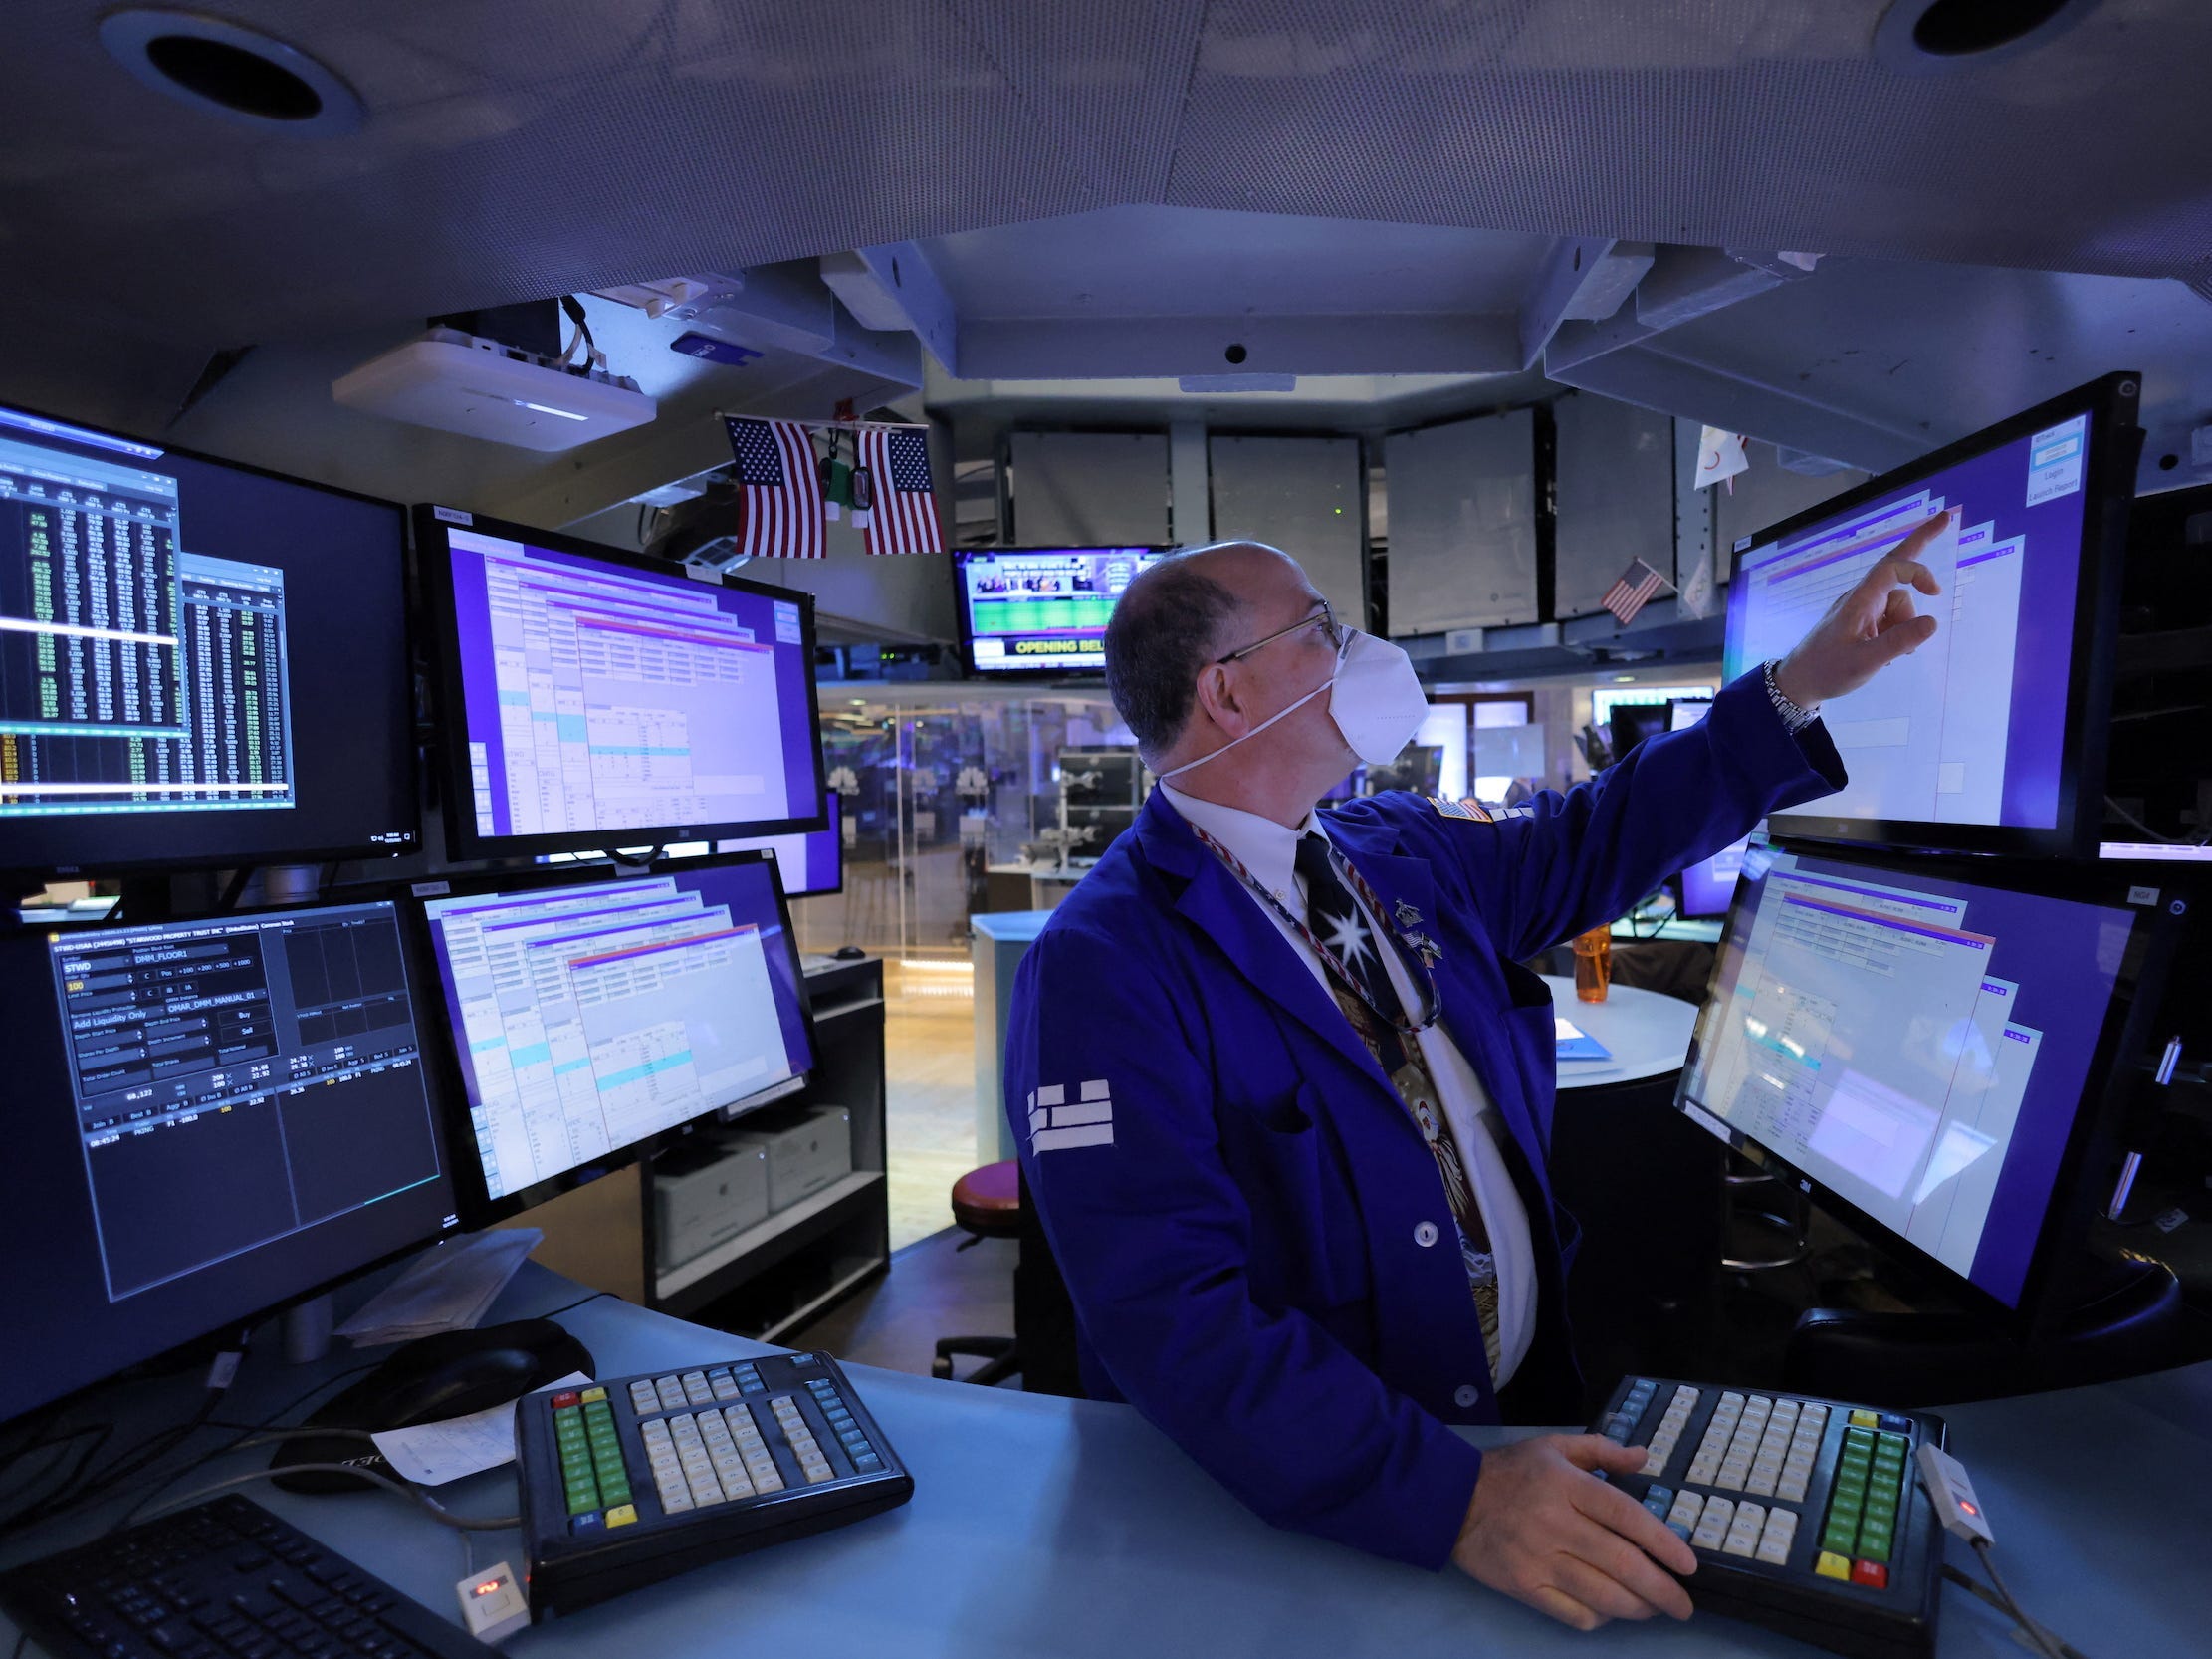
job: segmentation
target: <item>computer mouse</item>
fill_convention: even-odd
[[[835,960],[860,960],[865,959],[866,953],[861,947],[847,945],[838,948],[831,954]]]

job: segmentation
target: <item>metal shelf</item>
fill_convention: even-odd
[[[857,1171],[679,1266],[655,1275],[655,1300],[665,1304],[718,1274],[778,1243],[792,1243],[786,1236],[886,1182],[881,1171]]]

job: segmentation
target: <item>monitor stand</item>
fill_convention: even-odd
[[[1902,1312],[1816,1308],[1801,1313],[1784,1352],[1784,1386],[1816,1396],[1881,1405],[1929,1406],[2096,1383],[2149,1372],[2178,1362],[2183,1306],[2178,1279],[2163,1263],[2130,1256],[2090,1262],[2065,1313],[2048,1333],[2023,1340],[1986,1315],[1955,1312]]]
[[[572,1373],[593,1374],[596,1364],[589,1350],[563,1328],[547,1319],[527,1319],[465,1331],[442,1332],[401,1345],[371,1373],[315,1410],[304,1427],[376,1432],[463,1416],[504,1404]],[[273,1469],[298,1464],[346,1463],[389,1478],[397,1478],[380,1453],[353,1434],[290,1439],[272,1456]],[[315,1471],[278,1476],[277,1485],[296,1492],[327,1493],[363,1490],[368,1484],[334,1472]]]

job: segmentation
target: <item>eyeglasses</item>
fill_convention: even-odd
[[[1319,601],[1319,610],[1254,642],[1214,660],[1217,664],[1227,664],[1249,655],[1277,639],[1318,624],[1321,628],[1332,650],[1342,651],[1344,643],[1344,629],[1334,620],[1333,609],[1327,599]]]

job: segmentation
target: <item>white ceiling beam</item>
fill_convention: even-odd
[[[1562,238],[1545,257],[1518,314],[1521,367],[1533,367],[1559,326],[1568,321],[1596,322],[1613,317],[1655,262],[1653,245],[1593,238]]]
[[[960,374],[958,315],[923,247],[911,241],[823,255],[819,261],[820,276],[862,325],[876,331],[909,330],[919,339],[949,374]]]
[[[1230,370],[1269,374],[1507,373],[1522,368],[1517,321],[1511,316],[1236,316],[965,321],[961,329],[962,361],[968,378],[997,380],[1116,378],[1220,373]]]

